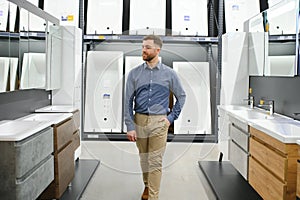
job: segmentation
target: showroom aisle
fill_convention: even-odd
[[[139,162],[138,152],[134,143],[128,142],[94,141],[84,141],[82,144],[82,153],[79,159],[99,159],[101,163],[94,174],[82,196],[81,200],[140,200],[140,196],[143,190],[143,186]],[[204,187],[208,187],[201,182],[203,177],[198,166],[198,160],[218,160],[219,151],[216,144],[190,143],[168,142],[163,167],[163,174],[161,188],[160,200],[184,200],[199,199],[204,200],[208,199]]]

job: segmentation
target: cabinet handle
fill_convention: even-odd
[[[300,163],[300,160],[298,158],[297,162]]]

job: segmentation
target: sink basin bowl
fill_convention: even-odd
[[[21,121],[14,120],[10,121],[4,121],[6,122],[0,124],[0,141],[18,141],[30,136],[35,133],[39,131],[44,129],[49,126],[47,122],[41,121]]]
[[[294,143],[298,140],[300,139],[300,123],[294,122],[287,122],[269,121],[265,120],[263,121],[257,121],[255,125],[253,125],[253,127],[258,128],[263,131],[270,134],[275,138],[285,143]]]
[[[73,115],[70,113],[36,113],[29,115],[19,119],[17,120],[24,121],[46,121],[51,123],[49,124],[55,124],[59,123],[64,120],[71,117]]]
[[[45,107],[35,110],[35,112],[42,112],[46,113],[44,112],[50,113],[48,112],[59,113],[66,113],[73,112],[78,108],[75,108],[71,105],[53,105]]]
[[[265,122],[264,124],[269,127],[269,129],[278,133],[285,136],[295,136],[300,138],[300,125],[298,122],[297,124],[281,122]]]
[[[226,107],[225,105],[226,109],[231,110],[250,110],[248,111],[252,110],[249,106],[243,105],[226,105]]]
[[[256,111],[239,110],[236,110],[231,112],[234,113],[234,114],[247,120],[266,120],[275,119],[275,117],[273,116],[271,116],[265,113],[263,113]]]

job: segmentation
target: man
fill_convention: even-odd
[[[163,64],[159,60],[159,55],[162,45],[160,37],[153,35],[144,36],[142,50],[142,58],[146,62],[129,71],[126,87],[125,106],[125,121],[127,128],[127,138],[131,141],[135,141],[139,152],[141,168],[143,173],[143,179],[145,187],[142,199],[158,200],[162,171],[162,158],[165,151],[168,129],[169,127],[178,117],[184,104],[186,96],[179,79],[174,70]],[[170,90],[176,98],[176,102],[170,113],[169,100]]]

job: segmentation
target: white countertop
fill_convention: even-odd
[[[72,105],[51,105],[49,106],[48,106],[41,108],[35,110],[35,112],[41,113],[39,112],[46,113],[71,113],[79,109],[77,108]]]
[[[272,116],[269,115],[266,110],[259,108],[255,107],[254,109],[250,109],[249,106],[237,105],[227,105],[225,106],[221,105],[217,107],[227,112],[230,116],[234,117],[263,132],[284,143],[297,143],[297,140],[299,140],[299,146],[300,144],[300,121],[295,120],[293,119],[276,113]]]
[[[0,141],[19,141],[24,139],[46,128],[51,126],[51,125],[59,123],[73,116],[72,115],[71,113],[34,113],[15,120],[5,120],[0,122]]]
[[[0,141],[19,141],[24,139],[50,126],[49,125],[46,121],[23,121],[9,120],[11,121],[6,121],[0,125]]]

